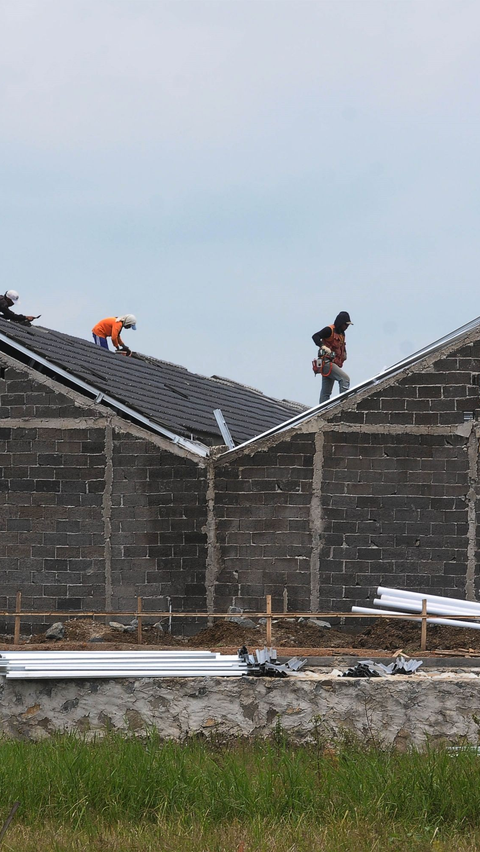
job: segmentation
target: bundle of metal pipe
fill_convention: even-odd
[[[239,677],[248,673],[248,664],[238,654],[228,655],[206,651],[47,651],[3,651],[0,655],[0,674],[5,675],[7,679],[72,678],[159,677],[225,676],[230,677]]]
[[[480,624],[473,620],[464,621],[459,619],[463,616],[477,616],[480,620],[480,604],[474,602],[434,595],[427,592],[423,593],[384,587],[377,587],[377,594],[379,598],[374,598],[373,605],[383,609],[377,609],[352,606],[352,612],[368,614],[392,614],[391,611],[405,613],[405,618],[411,620],[413,613],[422,614],[423,601],[426,601],[426,610],[429,615],[438,616],[458,616],[458,619],[430,617],[427,619],[428,623],[443,624],[480,630]]]
[[[268,676],[284,676],[296,674],[305,662],[294,658],[284,664],[277,662],[277,653],[273,648],[258,650],[252,656],[244,646],[237,654],[228,655],[207,651],[140,651],[5,651],[0,654],[0,674],[9,679],[69,678],[162,677],[200,677],[207,676],[240,677],[245,675]]]

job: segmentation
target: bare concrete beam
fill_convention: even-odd
[[[112,543],[111,539],[112,533],[111,517],[112,507],[113,475],[113,430],[111,424],[107,423],[105,430],[105,483],[102,508],[103,512],[104,530],[105,593],[105,610],[109,612],[112,608],[113,591],[112,582]]]
[[[214,612],[215,596],[215,582],[221,568],[221,559],[220,548],[217,539],[215,508],[215,470],[212,462],[210,461],[207,467],[207,522],[202,531],[206,533],[207,539],[207,554],[205,580],[206,590],[206,600],[207,612]]]
[[[312,544],[310,566],[310,611],[317,611],[320,606],[320,585],[319,581],[320,561],[320,551],[322,544],[323,522],[321,492],[323,474],[324,454],[324,434],[320,432],[316,435],[315,444],[315,451],[313,465],[313,471],[312,494],[310,508],[310,528],[312,539]]]

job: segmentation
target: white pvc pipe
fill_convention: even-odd
[[[417,600],[421,600],[425,599],[434,601],[438,603],[444,603],[449,606],[459,607],[459,611],[468,608],[480,613],[480,603],[467,601],[459,599],[433,595],[427,592],[423,593],[417,592],[413,592],[406,590],[399,590],[391,588],[381,587],[377,587],[377,595],[381,596],[386,595],[390,597],[407,598]]]
[[[465,627],[475,629],[480,629],[480,624],[473,622],[466,622],[443,618],[427,617],[427,623],[450,625],[448,626]],[[392,611],[386,610],[381,610],[370,608],[358,607],[352,606],[352,612],[362,613],[376,615],[378,614],[393,615]],[[406,620],[417,620],[420,624],[420,620],[410,615],[405,614],[401,616]]]
[[[153,677],[233,676],[238,677],[249,673],[246,663],[236,655],[222,655],[218,652],[200,651],[144,651],[104,652],[95,650],[78,652],[32,651],[7,651],[0,656],[0,672],[8,678],[36,678]]]
[[[410,599],[405,599],[382,596],[380,599],[374,599],[374,606],[386,606],[391,608],[409,611],[422,611],[422,601]],[[427,612],[432,614],[445,615],[452,615],[461,617],[463,615],[471,615],[476,618],[480,618],[479,612],[471,612],[467,610],[459,611],[457,607],[443,605],[427,600]]]
[[[79,671],[75,670],[57,670],[13,671],[6,674],[6,679],[39,679],[72,678],[77,679],[130,677],[130,678],[153,677],[157,678],[166,677],[239,677],[250,674],[247,670],[233,669],[203,670],[199,668],[198,670],[166,671],[160,669],[156,672],[144,673],[132,670],[86,670]]]

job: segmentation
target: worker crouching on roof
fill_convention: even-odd
[[[124,344],[120,336],[122,329],[129,329],[136,330],[136,318],[132,313],[117,317],[110,317],[103,319],[95,325],[92,331],[93,339],[96,345],[108,350],[108,342],[107,338],[111,337],[112,343],[115,349],[128,355],[131,355],[131,350]]]
[[[19,294],[14,290],[7,290],[4,295],[0,295],[0,313],[2,317],[8,320],[19,323],[28,324],[38,317],[22,315],[23,314],[17,314],[9,309],[19,300]]]
[[[322,383],[319,403],[326,402],[330,397],[336,380],[339,385],[339,394],[348,391],[350,384],[350,377],[341,369],[347,358],[345,339],[345,330],[352,324],[348,312],[342,311],[337,316],[333,324],[325,327],[312,336],[314,343],[328,353],[331,352],[334,356],[329,374],[322,376]]]

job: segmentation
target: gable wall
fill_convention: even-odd
[[[222,559],[216,587],[216,599],[224,605],[228,599],[253,610],[265,607],[264,595],[272,591],[274,611],[282,608],[281,587],[287,586],[290,610],[348,611],[351,605],[372,601],[377,585],[430,589],[435,593],[470,598],[478,592],[477,543],[480,343],[476,341],[432,362],[422,370],[406,372],[377,391],[361,395],[291,431],[287,437],[277,435],[217,460],[215,468],[215,508]],[[475,422],[464,422],[464,411],[475,411]]]
[[[182,451],[168,452],[165,441],[125,423],[100,406],[94,406],[74,392],[64,391],[54,382],[29,370],[12,366],[10,357],[1,355],[0,360],[0,609],[14,610],[17,591],[21,591],[23,610],[100,611],[107,609],[135,610],[137,596],[142,596],[144,609],[164,609],[169,596],[176,611],[191,606],[205,611],[206,516],[205,471]]]

